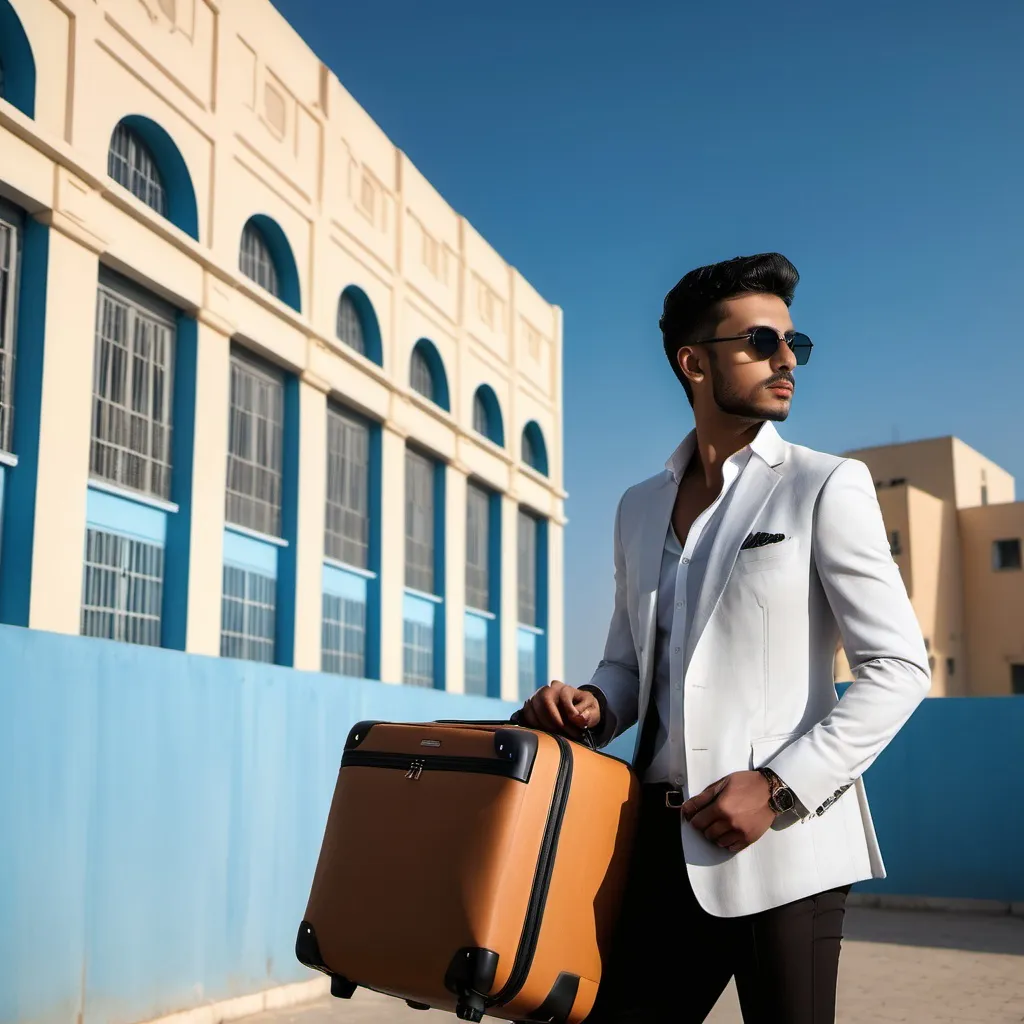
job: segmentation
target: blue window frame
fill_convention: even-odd
[[[403,681],[413,685],[429,685],[443,689],[445,681],[444,606],[444,515],[445,503],[444,468],[427,456],[407,447],[406,454],[406,535],[404,655]]]
[[[519,688],[520,696],[523,700],[546,681],[547,665],[547,628],[548,608],[547,589],[548,567],[547,544],[547,522],[521,507],[517,518],[518,630],[517,635]]]
[[[465,665],[465,692],[496,697],[500,696],[500,626],[499,617],[500,595],[500,499],[497,494],[471,481],[467,485],[466,560]]]

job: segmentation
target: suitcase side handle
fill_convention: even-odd
[[[494,726],[521,725],[519,718],[521,709],[513,713],[508,719],[496,720],[436,720],[434,724],[443,725],[488,726]],[[581,742],[592,751],[597,751],[598,747],[590,727],[585,727],[582,731],[582,737]]]

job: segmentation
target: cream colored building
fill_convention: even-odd
[[[436,191],[266,0],[0,0],[0,621],[60,632],[96,635],[187,650],[515,698],[561,670],[563,658],[562,317]]]
[[[932,696],[999,695],[1024,692],[1024,570],[1021,563],[1024,540],[1024,502],[1016,502],[1013,476],[953,436],[847,452],[871,468],[894,559],[902,574],[928,646],[933,678]],[[849,665],[841,651],[837,657],[836,679],[849,680]]]

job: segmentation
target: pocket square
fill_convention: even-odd
[[[781,533],[776,533],[756,532],[748,535],[741,546],[740,551],[763,546],[780,542],[785,540],[785,535]]]

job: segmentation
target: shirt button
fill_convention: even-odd
[[[675,653],[680,653],[681,649],[678,645],[674,649]]]
[[[676,602],[676,608],[681,608],[684,606],[684,602],[680,601]]]
[[[677,681],[674,685],[674,689],[677,691],[681,690],[681,683]]]
[[[690,559],[687,557],[683,557],[682,560],[683,564],[689,564]]]

